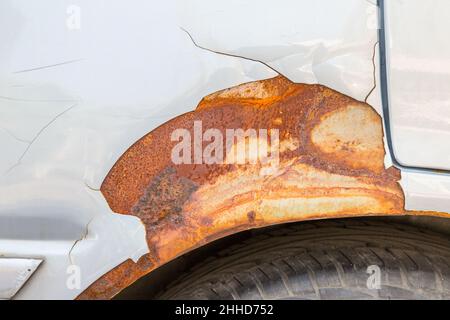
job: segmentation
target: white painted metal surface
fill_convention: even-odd
[[[189,31],[198,44],[211,49],[262,60],[297,82],[321,82],[362,100],[373,85],[371,58],[376,37],[376,12],[374,4],[363,0],[355,0],[283,1],[274,6],[272,1],[132,1],[38,1],[10,0],[0,2],[0,144],[5,152],[0,159],[0,217],[12,227],[0,237],[1,253],[45,256],[46,262],[35,277],[20,291],[16,298],[73,298],[102,274],[128,258],[136,259],[147,251],[144,228],[137,218],[112,213],[98,189],[108,171],[120,155],[137,139],[172,117],[193,109],[202,97],[214,91],[249,81],[276,76],[275,72],[257,62],[208,52],[195,46],[181,27]],[[80,286],[68,286],[67,280],[73,275],[71,264],[80,267]],[[48,231],[59,226],[68,232],[61,234]]]
[[[8,258],[0,257],[0,299],[11,299],[21,288],[36,270],[43,260],[39,259],[15,258]]]
[[[448,36],[450,28],[450,0],[433,0],[429,1],[415,0],[407,1],[385,1],[386,41],[388,64],[388,86],[392,137],[395,157],[402,165],[409,166],[442,169],[450,170],[450,40]]]
[[[372,56],[377,37],[377,11],[373,1],[357,0],[287,0],[276,2],[267,0],[241,1],[181,0],[159,1],[92,0],[52,1],[5,0],[0,2],[0,124],[0,144],[4,152],[0,158],[0,253],[15,256],[41,256],[46,261],[14,298],[62,299],[75,297],[103,274],[128,258],[136,260],[148,251],[143,224],[135,217],[113,214],[98,189],[108,171],[122,153],[139,138],[172,117],[193,109],[203,96],[220,89],[246,82],[276,76],[275,72],[258,62],[214,53],[196,47],[181,27],[189,31],[198,44],[209,49],[260,60],[297,82],[322,83],[362,101],[373,86]],[[375,108],[381,113],[381,104],[375,103]],[[377,91],[370,98],[377,100]]]
[[[404,193],[406,210],[429,211],[445,212],[450,213],[450,175],[432,171],[422,172],[416,169],[404,169],[401,173],[401,178],[400,183]],[[375,107],[383,117],[380,86],[375,89],[366,101],[371,105]],[[393,165],[391,155],[389,151],[387,139],[385,134],[384,141],[386,153],[385,160],[385,167],[388,168]],[[379,53],[377,50],[375,60],[376,70],[380,70],[379,59]],[[402,143],[414,143],[413,137],[410,137],[406,140],[396,141]],[[380,73],[376,72],[376,83],[380,84]],[[433,151],[438,153],[438,150]]]

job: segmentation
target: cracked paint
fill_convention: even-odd
[[[94,218],[91,218],[86,225],[84,229],[84,232],[80,238],[76,240],[75,241],[69,251],[68,255],[71,265],[74,265],[75,263],[75,262],[72,256],[72,252],[73,252],[77,244],[87,238],[87,237],[89,233],[89,227],[92,222]]]
[[[189,31],[181,27],[179,28],[186,33],[192,42],[196,47],[209,52],[220,55],[242,59],[259,63],[263,65],[274,72],[279,75],[283,74],[277,70],[273,67],[261,60],[251,58],[235,54],[227,53],[214,50],[205,47],[198,44],[193,37]]]
[[[21,162],[26,155],[29,150],[35,142],[41,135],[45,130],[61,117],[68,112],[74,108],[79,104],[77,102],[66,109],[56,115],[39,130],[29,142],[27,142],[27,146],[14,165],[9,168],[4,174],[8,174],[10,172],[15,168],[21,164]]]
[[[283,64],[282,68],[277,67],[278,61],[269,60],[269,64],[265,58],[258,58],[258,55],[246,54],[247,50],[243,49],[232,52],[228,50],[217,49],[217,43],[213,46],[208,45],[208,41],[201,41],[207,44],[200,44],[196,38],[200,33],[197,25],[195,31],[190,26],[186,25],[180,29],[188,34],[191,41],[196,47],[214,54],[225,56],[231,58],[236,58],[259,63],[277,74],[282,75],[295,81],[311,83],[316,83],[321,82],[350,95],[365,101],[374,89],[376,84],[373,77],[373,61],[376,48],[376,32],[369,32],[372,36],[368,37],[369,41],[366,47],[368,50],[361,55],[362,59],[358,61],[353,58],[350,64],[341,65],[342,70],[348,69],[352,73],[351,69],[356,66],[361,69],[364,69],[356,61],[364,63],[371,76],[363,80],[360,78],[356,79],[352,76],[348,79],[338,76],[329,77],[324,75],[321,68],[328,63],[327,59],[333,64],[335,59],[341,55],[332,53],[330,57],[326,58],[322,55],[321,51],[323,47],[315,45],[309,47],[304,47],[290,46],[293,48],[302,51],[302,50],[316,52],[318,59],[307,60],[303,62],[288,63],[297,66],[302,65],[301,69],[289,69],[283,59],[278,60]],[[194,242],[188,241],[172,240],[173,244],[180,247],[186,246],[185,249],[178,249],[172,248],[168,249],[169,255],[161,254],[156,243],[148,238],[149,243],[150,253],[142,257],[136,264],[125,262],[103,277],[82,294],[79,298],[91,297],[102,298],[111,297],[119,290],[164,262],[173,258],[180,251],[187,250],[186,248],[192,246]],[[244,216],[249,226],[245,227],[245,221],[242,226],[235,226],[234,231],[227,231],[230,232],[235,232],[243,228],[254,227],[265,223],[258,219],[257,208],[251,208]],[[208,214],[199,219],[207,228],[211,228],[211,224],[213,220]],[[399,213],[403,212],[401,201],[396,206],[397,209],[390,208],[388,212],[394,213],[395,212]],[[205,97],[197,108],[199,111],[209,105],[207,97]],[[183,221],[183,219],[175,219],[167,224],[182,225],[189,222]],[[162,240],[166,243],[171,243],[170,236],[165,237],[159,234],[158,239]],[[212,101],[210,105],[217,107],[221,99],[212,97]],[[359,85],[356,89],[347,85],[348,80]],[[211,235],[206,237],[201,243],[211,241],[215,237]],[[374,207],[375,203],[373,203],[367,208],[373,207],[368,211],[383,211]],[[228,232],[217,232],[216,236],[225,236]],[[341,53],[345,55],[355,49],[350,47],[346,54],[344,49]],[[158,233],[159,228],[155,229],[147,230],[147,232]],[[113,211],[125,213],[116,207],[112,206]],[[136,214],[140,215],[139,211],[135,206],[132,211]],[[269,202],[266,209],[270,212],[270,207],[274,205]],[[256,52],[264,52],[264,49],[260,48]],[[354,73],[353,74],[363,75],[365,72]],[[295,70],[299,70],[299,73],[291,73]],[[312,78],[307,76],[307,74],[313,74]],[[297,222],[300,218],[294,215]],[[317,56],[312,52],[311,57]],[[213,39],[219,39],[222,37],[216,37]],[[382,168],[382,160],[379,164]],[[111,197],[105,196],[111,201]],[[284,219],[288,219],[289,213]],[[178,234],[176,232],[168,234]],[[206,27],[201,30],[207,30]],[[146,216],[140,216],[145,219]],[[118,277],[122,279],[119,282]],[[396,177],[395,173],[392,177]]]
[[[134,280],[126,277],[119,278],[107,272],[115,267],[136,277],[146,273],[167,258],[165,251],[147,244],[146,230],[138,218],[129,214],[114,214],[99,190],[105,176],[132,143],[176,116],[191,112],[204,96],[239,84],[271,78],[280,73],[295,83],[319,83],[362,102],[374,84],[372,76],[372,56],[378,30],[368,28],[367,21],[373,17],[374,1],[342,0],[318,0],[312,8],[306,1],[288,0],[284,6],[273,6],[273,1],[244,2],[166,1],[156,4],[143,1],[135,6],[112,0],[108,11],[96,1],[82,3],[86,13],[95,12],[96,25],[84,24],[82,34],[54,26],[64,22],[59,15],[48,15],[53,9],[63,13],[66,5],[44,0],[38,4],[7,0],[0,4],[0,14],[5,24],[0,63],[0,89],[1,137],[4,147],[10,151],[1,158],[1,172],[11,167],[22,154],[24,148],[50,120],[80,98],[81,102],[67,114],[52,122],[34,142],[19,166],[1,178],[0,215],[11,215],[26,212],[36,217],[56,217],[76,223],[81,231],[63,245],[47,241],[45,247],[40,244],[11,248],[2,242],[2,249],[29,255],[37,253],[51,257],[40,277],[27,285],[20,294],[20,298],[73,298],[104,274],[103,281],[114,283],[118,291]],[[67,275],[63,272],[47,277],[48,270],[65,270],[69,251],[72,260],[82,267],[84,277],[81,291],[68,291],[64,284]],[[247,229],[261,224],[263,215],[253,207],[240,216]],[[214,112],[224,101],[211,96],[202,101],[197,112]],[[154,229],[164,224],[182,226],[193,221],[178,218],[176,214],[172,218],[152,219]],[[178,190],[185,195],[205,195],[206,188],[194,190],[183,179]],[[144,192],[137,199],[148,200],[169,210],[168,200],[158,201]],[[198,221],[203,226],[213,227],[216,220],[204,214]],[[285,182],[297,175],[295,165],[286,165]],[[13,39],[7,30],[19,30],[23,38]],[[351,143],[338,146],[349,155],[353,149]],[[316,148],[318,153],[335,152],[336,147]],[[62,64],[68,57],[83,57],[81,61]],[[180,27],[189,31],[198,46],[193,45],[192,41]],[[297,141],[288,141],[285,150],[293,149]],[[335,170],[349,165],[343,161],[331,168]],[[267,200],[263,206],[270,212],[273,203]],[[80,234],[85,234],[89,223],[89,235],[79,242]],[[96,295],[110,298],[114,290]],[[178,181],[172,176],[163,176],[166,181]],[[279,117],[274,117],[274,124],[281,125]],[[117,15],[128,23],[117,23]],[[144,217],[148,211],[135,209]],[[326,141],[325,136],[317,136],[317,141]],[[271,105],[260,99],[261,107]],[[354,163],[361,169],[363,162]],[[32,72],[17,72],[39,68]],[[158,254],[161,261],[153,261]]]
[[[377,72],[376,64],[375,60],[377,51],[376,49],[379,44],[379,41],[378,41],[374,44],[373,51],[372,59],[373,71],[373,86],[366,96],[364,100],[364,101],[366,104],[370,96],[374,91],[376,89],[377,83],[377,79],[376,70]]]
[[[74,60],[70,60],[58,63],[47,65],[30,68],[16,71],[13,72],[14,74],[30,72],[45,69],[57,67],[69,64],[82,61],[84,59],[72,59]]]
[[[178,4],[182,25],[195,39],[197,45],[212,51],[252,59],[263,63],[294,82],[311,84],[319,83],[360,100],[364,100],[373,85],[372,68],[372,59],[373,47],[377,40],[378,21],[377,16],[378,7],[375,2],[354,0],[335,1],[321,0],[312,8],[300,2],[288,1],[280,8],[274,8],[269,1],[260,1],[257,6],[237,1],[230,1],[225,4],[206,4],[201,1],[192,1],[189,5],[189,11],[181,0]],[[226,23],[230,18],[227,13],[233,11],[233,24]],[[201,21],[190,18],[198,14],[204,17]],[[252,15],[251,24],[244,23]],[[329,12],[341,12],[337,15],[330,15]],[[269,17],[264,13],[269,11],[273,14]],[[309,10],[300,10],[303,5]],[[346,6],[345,13],[339,11]],[[299,10],[294,9],[298,4]]]

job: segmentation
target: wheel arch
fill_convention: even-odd
[[[404,196],[399,183],[400,171],[393,167],[385,169],[384,162],[383,130],[381,118],[372,107],[321,85],[296,84],[280,76],[275,78],[245,84],[218,92],[204,98],[195,110],[173,119],[152,131],[129,148],[115,164],[103,182],[101,190],[112,210],[117,213],[134,215],[141,219],[146,228],[149,251],[136,263],[129,259],[104,275],[82,293],[78,299],[104,299],[111,298],[140,278],[179,256],[213,241],[239,232],[283,223],[333,218],[400,215],[446,215],[437,213],[409,212],[404,210]],[[216,129],[224,135],[227,129],[277,129],[279,133],[277,144],[279,155],[277,166],[271,162],[206,164],[202,162],[174,164],[172,154],[174,146],[180,142],[169,139],[175,130],[182,129],[195,136],[195,122],[201,121],[202,129]],[[237,150],[239,142],[234,140],[230,147]],[[223,153],[230,151],[223,144]]]

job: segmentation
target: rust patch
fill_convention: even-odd
[[[144,136],[122,155],[104,180],[101,190],[112,210],[117,213],[137,215],[145,224],[150,252],[135,263],[126,261],[92,284],[79,298],[110,298],[142,276],[180,255],[206,243],[237,231],[279,223],[315,219],[372,215],[394,215],[405,214],[403,193],[398,183],[400,172],[394,168],[385,169],[382,125],[380,116],[368,105],[320,85],[295,84],[280,76],[275,78],[246,84],[218,92],[204,98],[195,110],[173,119]],[[171,160],[171,152],[176,143],[171,141],[172,131],[183,128],[193,135],[194,121],[202,121],[203,129],[214,128],[223,133],[228,129],[279,129],[279,165],[271,175],[261,175],[262,170],[267,169],[265,164],[187,164],[175,165]],[[223,146],[224,153],[228,150]]]
[[[184,177],[177,176],[176,171],[173,167],[167,167],[162,172],[157,174],[145,190],[143,194],[137,202],[131,209],[131,213],[141,219],[148,229],[155,227],[164,221],[176,225],[182,224],[184,219],[182,214],[182,208],[184,204],[189,198],[192,193],[198,188],[195,183]]]

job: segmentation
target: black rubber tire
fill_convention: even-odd
[[[168,286],[167,290],[158,297],[162,299],[356,299],[450,299],[450,239],[446,236],[430,232],[406,225],[382,222],[376,219],[349,219],[295,224],[271,230],[225,250],[199,264]],[[378,266],[380,271],[380,287],[368,286],[367,282],[370,275],[367,271],[368,266]]]

